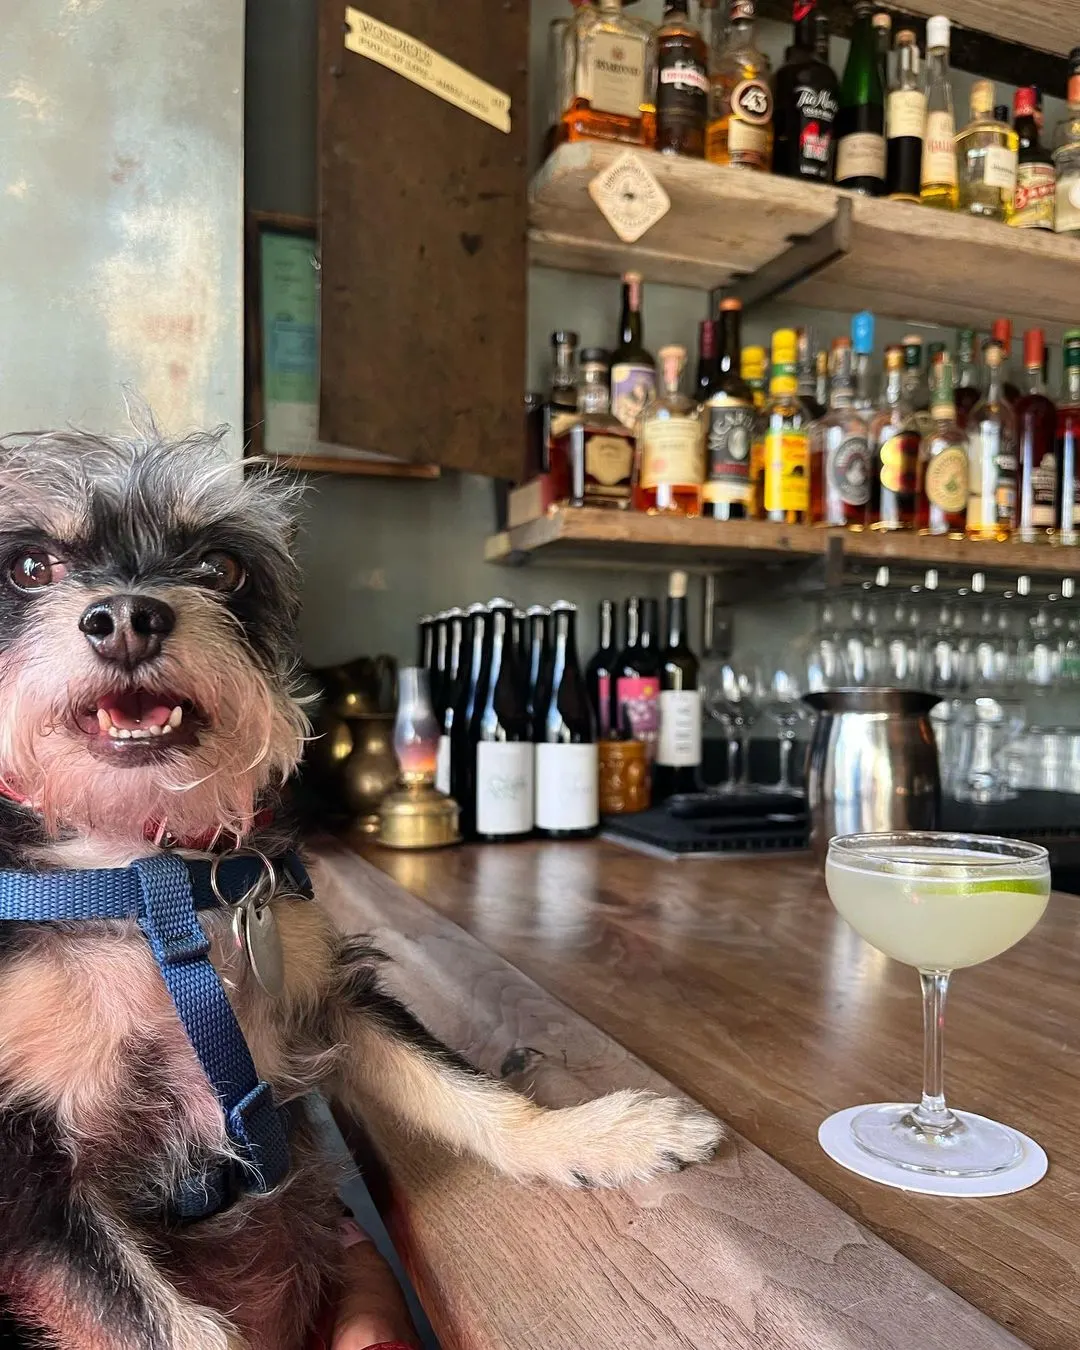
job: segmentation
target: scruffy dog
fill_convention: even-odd
[[[0,1289],[18,1319],[66,1350],[302,1350],[334,1285],[339,1246],[333,1188],[300,1099],[317,1089],[359,1114],[370,1100],[395,1113],[405,1127],[482,1158],[505,1175],[569,1185],[619,1185],[710,1156],[720,1135],[718,1123],[691,1104],[626,1091],[574,1108],[548,1112],[481,1074],[432,1038],[378,983],[378,954],[358,940],[344,940],[283,868],[271,907],[284,954],[284,989],[274,998],[254,978],[227,907],[201,912],[213,963],[258,1070],[279,1105],[292,1102],[288,1173],[272,1187],[243,1188],[209,1216],[177,1218],[176,1198],[186,1179],[223,1166],[242,1170],[223,1110],[139,918],[0,922]],[[298,591],[287,490],[268,475],[238,472],[222,455],[217,434],[165,444],[150,426],[129,442],[63,432],[0,446],[0,881],[16,873],[16,887],[62,870],[66,881],[136,873],[143,858],[182,870],[242,842],[277,860],[292,843],[266,815],[301,752],[307,721],[292,694]]]

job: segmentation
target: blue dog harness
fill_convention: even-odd
[[[186,859],[168,852],[135,861],[128,868],[42,872],[0,870],[0,922],[44,923],[135,919],[146,937],[183,1026],[224,1113],[228,1138],[239,1162],[221,1161],[184,1180],[172,1206],[176,1219],[189,1222],[222,1212],[243,1195],[265,1193],[283,1181],[289,1168],[287,1113],[275,1104],[269,1083],[260,1080],[240,1027],[209,957],[210,943],[199,922],[197,913],[242,903],[259,894],[265,904],[278,886],[310,899],[311,880],[298,856],[292,851],[271,862],[260,855],[241,852],[208,860]]]

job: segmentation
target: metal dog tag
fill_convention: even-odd
[[[266,994],[273,998],[279,997],[283,991],[285,982],[284,953],[273,910],[269,904],[259,905],[254,899],[247,899],[239,906],[239,924],[244,954],[257,981]]]

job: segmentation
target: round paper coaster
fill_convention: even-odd
[[[983,1177],[963,1177],[937,1176],[913,1171],[890,1164],[869,1154],[857,1144],[851,1132],[851,1120],[868,1106],[858,1105],[841,1111],[827,1118],[819,1128],[818,1139],[823,1150],[836,1162],[850,1171],[876,1182],[914,1193],[952,1197],[989,1197],[1006,1195],[1029,1188],[1042,1179],[1048,1168],[1047,1155],[1040,1145],[1019,1131],[1012,1130],[1022,1145],[1022,1156],[1017,1164],[1006,1171]],[[975,1119],[986,1119],[967,1113],[959,1113]]]

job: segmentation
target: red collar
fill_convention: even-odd
[[[243,842],[234,835],[228,835],[222,826],[195,838],[179,839],[168,831],[167,820],[148,819],[144,826],[143,833],[145,839],[157,847],[169,849],[179,848],[199,852],[212,852],[220,845],[231,839],[234,849]],[[37,812],[37,808],[31,799],[17,792],[0,778],[0,797]],[[275,813],[268,807],[256,813],[251,826],[251,833],[267,828],[273,821]]]

